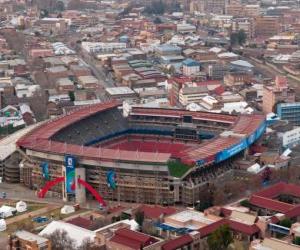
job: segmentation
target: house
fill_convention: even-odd
[[[183,75],[187,76],[196,75],[200,72],[200,64],[199,62],[192,59],[187,59],[183,61],[182,64],[183,70],[182,68],[183,74]]]
[[[84,76],[79,76],[78,78],[78,82],[83,88],[88,89],[96,89],[100,87],[100,83],[99,83],[98,79],[91,75],[88,75]]]
[[[108,249],[115,250],[137,250],[141,249],[148,250],[146,249],[156,250],[160,250],[163,242],[163,240],[135,231],[131,230],[127,228],[122,228],[115,231],[113,236],[106,242],[106,246]]]
[[[87,239],[94,243],[94,241],[96,233],[94,232],[78,226],[62,221],[51,221],[38,235],[40,236],[47,235],[51,234],[57,230],[62,230],[66,231],[68,235],[72,240],[74,243],[76,247],[78,247]]]
[[[51,250],[51,241],[46,238],[29,232],[24,230],[20,230],[15,232],[15,234],[9,237],[9,244],[13,247],[10,249],[22,249],[41,250],[39,249],[47,250]]]

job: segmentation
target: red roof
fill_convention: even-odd
[[[252,195],[249,201],[250,201],[250,203],[256,206],[264,208],[278,212],[285,213],[294,207],[292,204],[290,204],[267,198],[259,196],[253,195]]]
[[[214,232],[216,230],[221,226],[224,225],[228,225],[230,229],[231,230],[245,234],[250,236],[260,231],[260,229],[254,224],[250,225],[239,222],[229,219],[223,218],[225,219],[220,220],[216,222],[201,228],[198,230],[200,233],[200,237],[203,238]]]
[[[264,208],[278,212],[284,213],[286,217],[291,218],[296,217],[300,215],[300,205],[295,205],[287,203],[282,202],[274,199],[275,198],[282,194],[293,195],[291,196],[300,197],[300,186],[293,184],[289,184],[282,182],[278,183],[253,194],[250,199],[250,203],[256,206]],[[272,218],[273,223],[278,220],[276,218]]]
[[[173,214],[177,211],[175,208],[171,207],[152,206],[146,205],[141,205],[139,209],[144,212],[144,216],[147,218],[154,219],[159,219],[163,214],[163,216],[167,216]]]
[[[227,220],[226,219],[222,219],[220,220],[203,227],[198,230],[200,233],[200,237],[203,238],[207,236],[212,233],[220,227],[220,226],[225,225],[227,224]]]
[[[239,222],[232,220],[228,219],[227,221],[230,228],[232,230],[243,233],[248,235],[252,235],[259,232],[260,230],[256,224],[254,224],[250,225]]]
[[[144,234],[125,228],[121,228],[116,231],[114,236],[110,239],[110,241],[115,242],[122,245],[130,247],[134,249],[141,249],[144,247],[151,245],[157,241],[156,239],[148,235]]]
[[[187,234],[185,235],[184,235],[169,241],[166,243],[162,245],[162,250],[175,250],[183,247],[187,245],[192,243],[193,242],[193,238],[189,235]]]
[[[88,219],[83,218],[79,216],[77,217],[76,217],[67,221],[68,223],[81,227],[86,229],[90,229],[92,224],[92,221]]]

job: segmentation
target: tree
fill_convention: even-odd
[[[17,223],[17,229],[19,230],[23,230],[31,232],[33,231],[35,227],[34,226],[33,222],[30,219],[29,221],[23,222],[21,222]]]
[[[271,169],[268,167],[266,167],[264,171],[262,173],[262,179],[263,183],[270,181],[272,173]]]
[[[230,231],[228,226],[226,225],[224,225],[220,227],[211,234],[208,237],[207,242],[210,250],[220,250],[227,249],[228,246],[233,242],[233,238]]]
[[[248,208],[251,207],[251,204],[248,199],[245,199],[241,201],[240,204],[241,206],[248,207]]]
[[[144,212],[140,211],[137,211],[135,215],[135,220],[139,225],[141,227],[143,226],[144,220]]]
[[[33,95],[29,100],[29,103],[32,110],[34,114],[37,121],[41,121],[45,119],[47,116],[47,106],[48,98],[45,92],[46,91],[40,90],[42,91],[36,91]]]
[[[244,30],[238,30],[240,31],[231,34],[230,37],[230,42],[231,46],[239,44],[239,45],[243,45],[246,41],[247,37],[247,35]]]
[[[69,237],[67,232],[64,230],[55,230],[54,232],[48,235],[44,235],[44,237],[48,238],[51,242],[52,250],[72,250],[76,249],[75,246],[74,241]]]
[[[42,9],[40,12],[40,17],[41,19],[49,16],[49,13],[47,9]]]
[[[300,245],[300,237],[296,236],[294,240],[293,239],[293,244]]]
[[[153,22],[155,24],[161,24],[162,22],[162,20],[158,17],[156,17]]]
[[[224,191],[220,188],[216,190],[215,191],[213,195],[213,204],[216,205],[222,205],[225,201],[225,196]]]
[[[153,0],[155,1],[151,1],[151,3],[145,7],[144,12],[147,14],[153,14],[160,15],[164,14],[165,10],[165,5],[162,0]]]
[[[283,218],[285,219],[281,220],[279,224],[281,224],[279,225],[285,227],[290,228],[292,224],[292,221],[288,218]]]
[[[98,250],[99,248],[98,246],[94,246],[96,245],[89,239],[91,238],[87,238],[85,239],[84,239],[82,243],[76,250]]]
[[[247,37],[247,35],[243,29],[241,29],[240,31],[239,29],[238,35],[238,39],[239,45],[243,45],[246,41]]]
[[[71,101],[74,102],[75,100],[75,96],[73,91],[69,91],[68,94]]]

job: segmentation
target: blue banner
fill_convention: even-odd
[[[50,180],[49,173],[49,166],[48,162],[42,162],[40,165],[40,166],[42,169],[42,175],[45,180]]]
[[[75,193],[75,171],[76,161],[75,157],[71,156],[65,156],[66,175],[66,192],[69,193]]]
[[[216,157],[216,161],[217,163],[225,160],[231,157],[232,156],[237,154],[243,150],[247,148],[248,144],[246,139],[243,139],[242,141],[237,144],[233,145],[233,146],[218,153],[217,153]]]

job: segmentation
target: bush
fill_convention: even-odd
[[[284,218],[286,219],[281,220],[279,224],[281,224],[279,225],[285,227],[290,228],[292,224],[292,221],[288,218]]]
[[[293,239],[293,244],[300,245],[300,237],[295,237],[294,241]]]
[[[248,199],[244,199],[246,200],[242,200],[240,203],[241,206],[249,208],[250,206],[251,208],[251,204]]]

